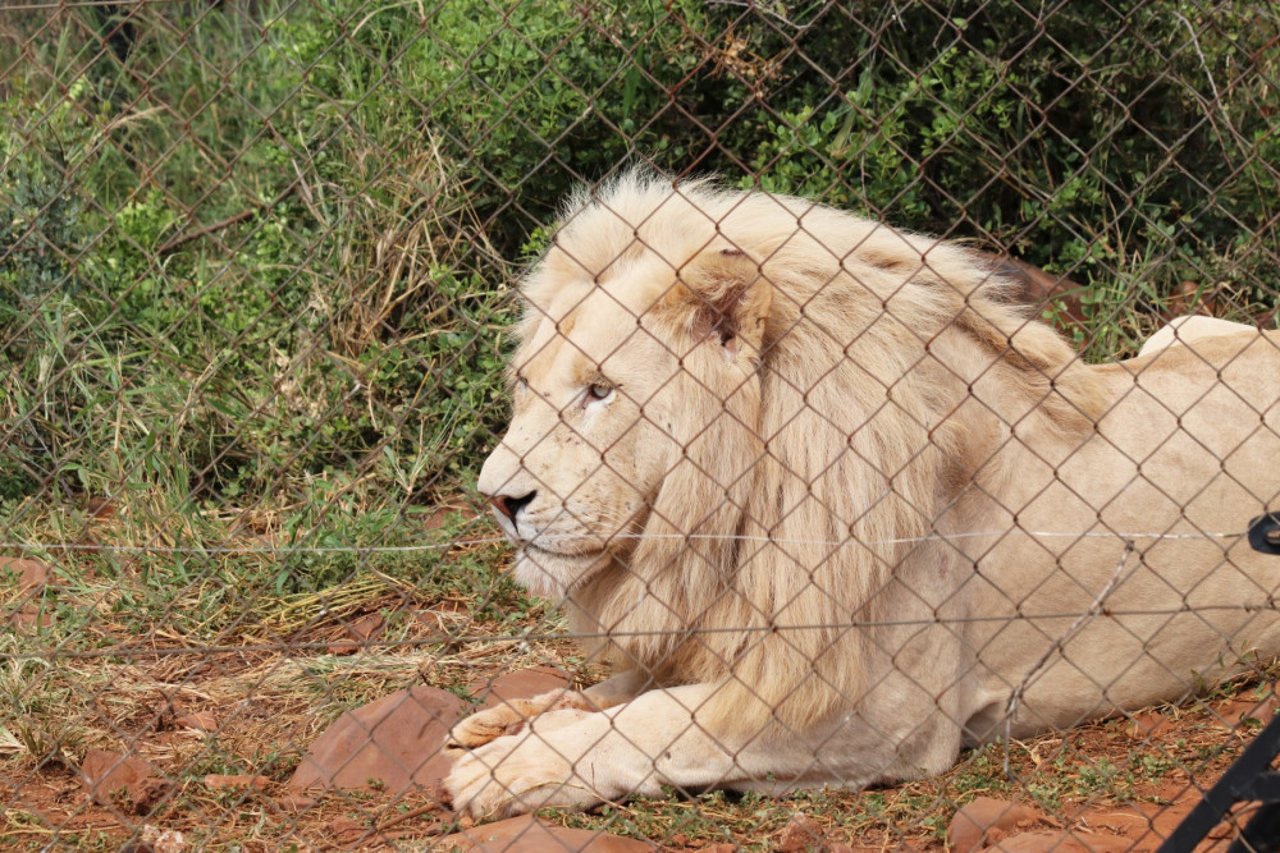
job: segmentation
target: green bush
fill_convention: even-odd
[[[100,11],[59,11],[80,21],[54,38],[16,33],[0,49],[0,263],[0,385],[10,432],[0,452],[0,500],[163,489],[170,507],[291,506],[323,498],[316,484],[340,479],[363,511],[431,501],[465,487],[503,422],[503,332],[517,309],[507,288],[571,185],[641,162],[683,174],[718,170],[735,185],[802,194],[910,227],[1005,250],[1087,284],[1091,357],[1128,353],[1182,281],[1219,289],[1236,317],[1275,307],[1278,71],[1276,15],[1256,4],[1072,2],[1033,20],[1022,4],[954,2],[942,13],[929,4],[707,4],[691,0],[522,3],[460,0],[433,9],[340,0],[298,8],[251,2],[138,8],[124,65],[99,48]]]

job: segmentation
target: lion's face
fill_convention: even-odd
[[[760,396],[758,370],[771,292],[759,263],[717,231],[717,220],[688,200],[655,182],[637,193],[615,196],[616,204],[590,204],[566,221],[551,249],[526,278],[521,289],[527,305],[510,370],[514,413],[507,433],[484,464],[477,488],[491,500],[498,523],[517,546],[516,579],[535,593],[559,599],[612,564],[666,565],[688,544],[682,538],[726,533],[747,489],[759,442],[755,422]],[[665,555],[652,554],[657,542],[669,544]]]
[[[513,416],[509,429],[483,466],[477,488],[491,499],[498,523],[517,547],[516,579],[537,594],[558,598],[634,547],[634,537],[645,525],[652,498],[681,449],[669,414],[677,407],[687,378],[681,372],[674,343],[644,317],[649,306],[643,298],[624,303],[603,287],[580,281],[559,288],[549,304],[533,304],[521,329],[522,340],[512,363]]]

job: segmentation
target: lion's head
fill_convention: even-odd
[[[515,574],[530,590],[557,598],[588,583],[597,573],[636,550],[639,535],[653,524],[663,490],[681,490],[680,516],[666,521],[683,528],[695,497],[686,490],[716,486],[698,500],[706,514],[737,490],[757,452],[755,421],[759,391],[759,349],[770,294],[755,260],[715,233],[681,235],[680,243],[656,250],[637,238],[599,243],[577,238],[600,232],[603,209],[594,208],[573,218],[525,284],[526,313],[511,371],[513,415],[509,431],[483,466],[479,490],[491,497],[499,523],[520,549]],[[697,470],[696,458],[709,452],[722,455],[713,471]]]
[[[1074,353],[1055,333],[1005,304],[1002,281],[973,253],[800,200],[631,173],[593,194],[582,192],[571,201],[552,245],[521,286],[526,307],[510,372],[514,412],[509,430],[485,464],[478,484],[518,551],[516,577],[534,592],[565,599],[576,631],[600,636],[616,658],[672,681],[737,676],[765,713],[816,718],[828,707],[822,691],[854,689],[841,646],[863,641],[839,625],[876,614],[877,600],[901,560],[937,525],[958,525],[955,496],[981,475],[983,447],[1024,416],[1057,419],[1065,430],[1087,423],[1093,404],[1086,374],[1072,369]],[[727,689],[723,701],[743,716],[742,697]],[[799,677],[831,667],[826,679]]]

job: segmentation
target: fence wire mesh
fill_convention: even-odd
[[[1280,558],[1246,541],[1251,520],[1280,508],[1280,209],[1280,12],[1265,2],[854,2],[370,0],[17,0],[0,7],[0,755],[0,840],[11,849],[860,849],[1156,849],[1275,712]],[[1244,807],[1209,838],[1225,848],[1250,812]]]

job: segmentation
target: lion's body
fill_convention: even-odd
[[[1280,583],[1280,558],[1257,554],[1238,534],[1280,494],[1280,335],[1244,328],[1114,365],[1088,368],[1052,330],[1004,303],[1003,284],[970,252],[796,200],[628,177],[591,203],[583,198],[524,287],[528,310],[514,364],[522,384],[510,433],[484,468],[481,490],[518,501],[505,526],[522,547],[516,574],[537,591],[564,596],[575,631],[601,638],[626,686],[608,711],[558,710],[541,716],[524,735],[498,738],[461,761],[448,786],[477,812],[522,810],[541,802],[581,804],[667,784],[778,788],[827,783],[862,785],[941,772],[964,743],[1037,731],[1185,695],[1251,658],[1280,653],[1280,626],[1270,602]]]

